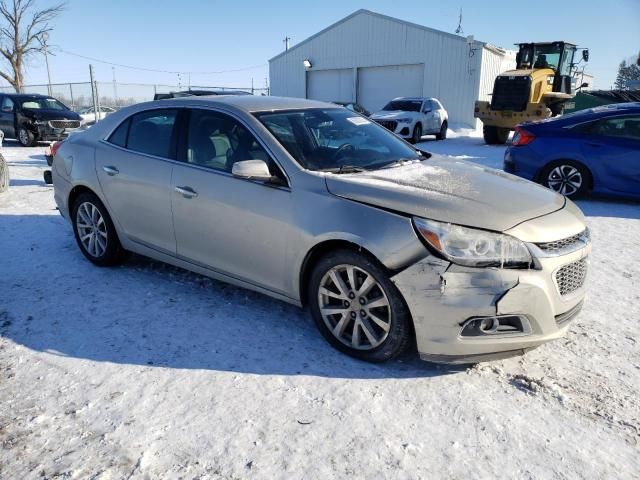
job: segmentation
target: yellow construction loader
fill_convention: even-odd
[[[516,69],[501,73],[496,79],[490,101],[475,101],[474,116],[483,122],[483,133],[486,144],[504,144],[507,140],[510,132],[519,123],[538,120],[561,114],[565,102],[574,97],[573,75],[577,65],[574,61],[577,48],[575,44],[563,41],[540,43],[520,43],[516,59]],[[588,61],[589,53],[587,49],[582,49],[582,60]]]

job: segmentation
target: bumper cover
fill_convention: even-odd
[[[418,351],[422,359],[435,362],[456,363],[471,363],[520,355],[542,344],[562,336],[581,308],[585,294],[585,285],[564,298],[559,293],[554,278],[555,272],[565,265],[587,257],[591,246],[559,257],[538,259],[542,268],[535,270],[460,267],[431,255],[391,278],[404,297],[413,318]],[[510,334],[487,335],[468,337],[460,334],[468,319],[493,316],[518,315],[528,318],[529,331]]]

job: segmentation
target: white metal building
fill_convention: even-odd
[[[355,101],[372,111],[380,110],[388,100],[400,96],[438,97],[448,111],[450,123],[459,123],[475,126],[474,100],[489,99],[495,77],[501,72],[515,67],[515,52],[503,50],[488,44],[383,15],[363,9],[359,10],[269,60],[271,95],[309,98],[330,101]]]

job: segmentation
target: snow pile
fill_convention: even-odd
[[[566,337],[517,358],[463,369],[420,362],[413,353],[385,365],[370,365],[347,358],[327,345],[304,312],[278,301],[136,256],[119,268],[103,269],[90,265],[77,250],[69,225],[55,211],[51,188],[42,184],[43,148],[23,149],[7,141],[3,152],[11,167],[10,191],[0,195],[0,426],[0,479],[54,478],[177,478],[200,479],[259,478],[636,478],[640,469],[640,349],[638,341],[640,310],[640,205],[590,200],[580,202],[593,234],[594,249],[591,261],[590,298]],[[454,156],[465,153],[484,165],[498,165],[505,148],[482,146],[479,139],[462,137],[439,142],[422,142]]]

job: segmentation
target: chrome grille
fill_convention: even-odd
[[[394,132],[397,126],[397,122],[396,121],[382,120],[376,120],[377,123],[390,130]]]
[[[57,129],[72,129],[79,128],[80,124],[80,120],[50,120],[49,123],[52,128]]]
[[[587,275],[588,265],[588,260],[585,258],[566,265],[560,268],[555,274],[555,278],[558,290],[561,296],[564,296],[570,294],[583,286]]]
[[[584,231],[573,236],[551,242],[539,243],[536,244],[538,248],[547,253],[553,255],[565,252],[576,250],[586,245],[590,240],[590,233],[588,229],[585,229]]]

